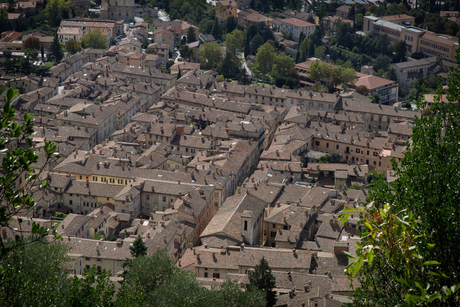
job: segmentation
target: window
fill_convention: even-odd
[[[271,237],[274,238],[276,237],[276,232],[271,231],[273,232],[271,232]]]
[[[86,271],[89,271],[90,270],[90,266],[88,265],[86,265]]]
[[[368,156],[370,154],[368,149],[367,154]]]
[[[283,228],[284,230],[288,230],[288,226],[286,225],[284,225]]]
[[[247,231],[248,226],[248,222],[246,221],[244,221],[244,231]]]
[[[122,266],[122,261],[117,261],[117,265],[120,266]]]
[[[102,259],[101,258],[97,258],[97,261],[102,261]]]
[[[219,279],[220,277],[220,273],[213,273],[213,278]]]
[[[204,275],[205,278],[209,277],[208,276],[208,272],[205,272]]]
[[[379,161],[379,166],[381,166],[381,161]]]
[[[89,261],[91,259],[89,257],[85,257],[85,260]]]
[[[102,270],[101,266],[97,266],[97,273],[99,276],[102,272]]]
[[[97,181],[97,176],[93,176],[93,181]]]
[[[373,152],[373,156],[378,156],[378,153],[377,152]]]
[[[338,150],[339,149],[339,145],[336,145],[336,149]]]
[[[70,199],[69,204],[72,205],[73,203],[72,199],[71,201]]]
[[[349,147],[347,145],[346,150],[345,152],[348,153],[350,152]]]
[[[329,143],[326,143],[326,148],[329,148]]]
[[[360,149],[356,149],[356,153],[360,153]]]
[[[164,195],[162,199],[163,199],[163,202],[166,202],[166,197]]]
[[[315,145],[318,146],[320,145],[320,142],[319,141],[315,141]]]

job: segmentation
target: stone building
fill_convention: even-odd
[[[124,20],[125,22],[129,22],[134,21],[135,4],[133,0],[103,0],[101,4],[100,15],[101,19],[118,20]]]

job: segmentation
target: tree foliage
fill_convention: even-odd
[[[216,18],[213,25],[211,32],[211,33],[216,40],[221,38],[222,36],[222,30],[220,25],[217,19],[218,18]]]
[[[0,195],[2,199],[2,205],[0,208],[0,228],[4,227],[8,228],[12,217],[16,215],[22,210],[28,210],[34,207],[35,203],[30,194],[31,189],[34,184],[40,184],[40,187],[46,187],[46,181],[40,183],[38,178],[39,172],[34,173],[31,165],[38,162],[38,155],[32,148],[32,136],[34,133],[32,117],[28,114],[24,115],[22,124],[18,124],[15,120],[15,111],[12,101],[19,91],[8,88],[6,95],[6,100],[0,112],[0,128],[2,137],[0,139],[0,150],[4,151],[1,168],[3,176],[0,176]],[[16,247],[27,244],[26,238],[18,235],[13,243],[6,243],[2,235],[0,238],[0,255],[3,257]],[[56,145],[46,140],[44,148],[46,155],[46,163],[53,161],[58,155],[56,152]],[[32,234],[35,240],[47,234],[48,231],[34,223],[32,229]],[[19,144],[23,142],[29,146],[23,149]]]
[[[234,61],[233,57],[232,56],[229,52],[227,52],[225,57],[221,64],[219,65],[218,70],[219,74],[221,74],[226,78],[237,78],[240,72],[240,68],[239,67],[238,62]]]
[[[194,28],[193,27],[189,27],[188,31],[187,32],[187,43],[191,43],[197,41],[197,39]]]
[[[39,50],[40,48],[40,42],[38,38],[33,36],[31,36],[25,41],[24,41],[23,45],[23,49],[32,49]]]
[[[223,55],[223,49],[217,42],[213,41],[203,44],[203,48],[199,51],[200,53],[200,58],[206,68],[211,69],[216,69],[221,61],[222,61]]]
[[[82,36],[81,40],[81,44],[83,48],[103,49],[107,49],[107,38],[102,32],[100,28],[94,28],[89,30],[86,34]]]
[[[227,34],[224,43],[225,47],[226,46],[227,50],[232,56],[234,60],[239,62],[240,55],[239,55],[242,51],[243,53],[244,41],[244,37],[243,32],[237,29],[236,29],[232,32]]]
[[[260,71],[264,76],[270,72],[272,71],[274,61],[275,57],[275,50],[271,44],[267,43],[266,43],[260,47],[259,48],[257,52],[256,59],[255,61]]]
[[[258,289],[264,292],[266,296],[267,305],[266,306],[270,307],[275,305],[277,300],[276,297],[276,291],[272,290],[276,287],[276,280],[268,263],[264,256],[256,266],[255,265],[254,271],[249,271],[249,276],[250,286]]]
[[[44,239],[40,242],[35,242],[24,240],[23,242],[30,242],[29,244],[23,245],[13,250],[8,254],[0,257],[0,302],[2,302],[2,306],[60,306],[65,297],[65,293],[70,285],[66,272],[59,265],[67,260],[67,246],[60,244],[48,244]],[[15,243],[8,242],[7,246]]]
[[[356,92],[362,95],[367,96],[370,94],[370,89],[368,88],[364,85],[360,85],[355,88],[355,92]]]
[[[56,33],[53,41],[49,48],[49,51],[48,58],[56,61],[56,64],[60,62],[64,56],[64,51],[63,53],[62,47],[58,39],[58,37],[57,33]]]
[[[137,258],[141,256],[146,256],[147,254],[147,248],[141,236],[138,236],[133,243],[133,244],[134,245],[130,246],[130,250],[132,257]]]
[[[65,45],[65,49],[68,53],[73,54],[80,52],[82,49],[80,42],[79,42],[74,39],[70,39]]]
[[[312,80],[322,82],[327,82],[329,91],[331,91],[340,84],[344,89],[350,84],[354,84],[356,80],[356,71],[352,68],[347,68],[340,66],[335,67],[331,64],[319,61],[314,61],[311,65],[307,73]]]
[[[460,287],[458,276],[460,272],[460,209],[458,205],[460,201],[460,174],[459,170],[460,130],[457,119],[460,115],[460,110],[453,103],[460,99],[460,73],[457,67],[452,67],[448,85],[447,102],[442,99],[444,92],[439,85],[436,101],[430,107],[430,112],[415,117],[411,142],[407,144],[406,153],[399,166],[396,160],[391,161],[397,179],[389,184],[382,180],[373,180],[374,190],[369,199],[374,202],[361,210],[361,223],[365,228],[360,235],[361,241],[355,261],[350,264],[349,271],[352,275],[360,274],[361,287],[354,292],[354,296],[360,306],[394,306],[398,304],[402,306],[457,306],[460,298],[457,291]],[[426,102],[419,97],[417,107],[422,110],[428,109]],[[354,211],[349,208],[342,216],[343,221]],[[460,59],[457,54],[458,63]]]
[[[294,61],[292,57],[283,53],[280,53],[275,56],[274,60],[273,71],[273,75],[279,74],[285,77],[289,74],[290,71],[295,65]]]
[[[194,53],[193,49],[186,45],[184,45],[180,47],[179,51],[180,55],[185,61],[187,60],[191,61],[189,60],[193,57],[193,53]]]
[[[68,0],[49,0],[46,5],[44,11],[48,20],[53,27],[59,26],[59,25],[63,19],[68,19],[72,18],[72,9],[71,11],[72,3]]]

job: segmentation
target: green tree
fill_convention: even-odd
[[[49,48],[49,51],[48,58],[56,61],[56,64],[60,62],[64,56],[64,54],[60,42],[59,42],[57,33],[56,33],[53,41]]]
[[[62,305],[62,301],[65,297],[65,293],[70,285],[70,281],[67,276],[67,272],[62,269],[61,264],[68,260],[67,257],[68,247],[59,243],[55,244],[49,244],[44,238],[39,242],[31,242],[24,239],[23,243],[30,242],[29,244],[23,245],[13,250],[8,254],[0,256],[0,300],[3,306],[23,306],[27,305],[38,306],[57,306]],[[7,245],[14,243],[8,242]]]
[[[392,49],[394,54],[393,57],[393,62],[396,63],[407,61],[406,56],[407,49],[405,41],[399,40],[398,40],[391,46],[391,50]]]
[[[355,88],[355,92],[356,92],[362,95],[367,96],[371,93],[370,92],[369,88],[368,88],[364,85],[360,85]]]
[[[223,56],[223,49],[217,42],[213,41],[214,42],[210,42],[203,44],[203,48],[199,51],[200,53],[200,58],[206,68],[211,69],[216,69],[222,60]]]
[[[115,293],[115,286],[110,280],[111,274],[104,269],[101,273],[97,273],[96,264],[88,271],[87,269],[83,274],[83,278],[79,278],[78,276],[74,276],[69,292],[66,298],[67,304],[69,306],[76,306],[87,307],[96,306],[107,307],[112,306],[112,300]]]
[[[217,18],[216,17],[214,24],[212,28],[211,33],[216,40],[221,38],[222,34],[222,31]]]
[[[1,33],[8,30],[9,28],[9,24],[8,13],[4,8],[0,8],[0,29]]]
[[[165,63],[165,67],[167,71],[169,71],[172,65],[173,66],[174,64],[174,60],[170,59]]]
[[[180,68],[179,68],[178,72],[177,79],[180,79],[182,76]]]
[[[341,161],[341,154],[339,152],[333,151],[332,153],[331,151],[330,158],[330,163],[340,163]]]
[[[235,17],[231,16],[229,17],[228,17],[225,23],[226,33],[232,33],[237,27],[237,21]]]
[[[221,64],[219,65],[218,70],[219,74],[221,74],[226,78],[237,78],[240,72],[239,66],[237,62],[234,61],[230,53],[228,52],[227,52],[225,57]]]
[[[354,24],[355,26],[358,30],[362,30],[363,25],[364,21],[364,17],[363,14],[356,14],[355,17],[354,22],[355,20]]]
[[[180,47],[179,51],[180,55],[184,60],[189,60],[189,62],[191,57],[192,59],[193,55],[193,49],[187,46],[188,45],[184,45]]]
[[[384,34],[377,39],[376,48],[382,55],[389,55],[390,51],[390,44],[391,42],[389,37],[385,34]]]
[[[82,49],[81,44],[77,41],[74,39],[70,39],[65,45],[65,49],[68,53],[73,54],[80,52]]]
[[[237,29],[236,29],[232,32],[227,34],[224,43],[225,47],[226,46],[227,50],[232,56],[234,60],[239,62],[239,58],[240,58],[239,54],[243,51],[244,41],[244,37],[243,32]]]
[[[41,45],[41,51],[40,49],[42,61],[46,61],[45,60],[44,45]]]
[[[332,65],[319,61],[314,61],[310,66],[310,67],[307,72],[308,75],[310,79],[315,80],[313,81],[324,82],[328,80],[328,79],[332,74]]]
[[[257,265],[255,266],[254,271],[249,271],[249,277],[250,287],[254,287],[264,292],[266,296],[267,305],[266,306],[270,307],[275,305],[277,300],[276,295],[276,291],[272,290],[276,287],[276,280],[272,273],[271,267],[269,265],[266,259],[263,257]]]
[[[325,59],[326,55],[326,48],[324,46],[320,46],[315,49],[315,53],[314,56],[321,59]]]
[[[38,38],[36,37],[31,36],[25,41],[24,41],[23,45],[23,49],[32,49],[39,50],[40,48],[40,42]]]
[[[359,183],[355,183],[351,185],[347,188],[351,189],[356,190],[361,190],[362,188],[360,184]]]
[[[275,56],[273,68],[272,75],[276,75],[278,74],[287,77],[288,73],[290,72],[291,68],[295,66],[295,65],[294,61],[292,57],[283,53],[280,53]]]
[[[239,84],[243,85],[247,85],[251,84],[251,77],[246,69],[242,68],[244,69],[241,69],[240,73],[238,78]]]
[[[154,292],[159,286],[168,282],[172,276],[179,274],[180,270],[178,268],[169,258],[165,250],[161,250],[150,256],[134,258],[125,275],[125,281],[130,288],[136,287],[140,287],[143,291],[144,300],[149,301],[154,297]]]
[[[229,280],[226,280],[219,288],[215,288],[210,292],[209,299],[209,306],[243,306],[266,307],[266,302],[265,293],[264,293],[258,289],[249,289],[244,291],[236,284]]]
[[[107,49],[107,38],[102,32],[99,28],[94,28],[89,30],[86,34],[82,36],[81,40],[81,44],[83,48],[103,49]]]
[[[71,11],[72,3],[68,0],[49,0],[44,10],[44,12],[51,26],[56,27],[61,23],[62,19],[72,18],[72,9]]]
[[[187,32],[187,43],[191,43],[197,41],[197,39],[194,28],[193,27],[189,27],[188,31]]]
[[[28,191],[30,191],[33,185],[37,184],[42,188],[46,186],[46,181],[43,182],[38,179],[40,172],[35,173],[31,165],[38,162],[38,155],[32,148],[32,136],[34,133],[34,125],[30,114],[24,114],[22,124],[16,123],[15,109],[12,103],[13,98],[17,95],[18,91],[8,88],[6,95],[6,100],[0,112],[0,128],[2,137],[0,137],[0,149],[4,154],[1,167],[2,176],[0,176],[0,195],[2,199],[2,205],[0,208],[0,228],[9,228],[11,231],[16,232],[9,224],[13,216],[17,215],[24,210],[28,210],[34,207],[35,203]],[[20,232],[13,242],[6,242],[2,235],[0,238],[0,259],[6,256],[9,252],[17,247],[27,244],[26,239]],[[46,160],[43,165],[53,162],[58,155],[56,153],[56,146],[53,142],[45,141],[44,151],[46,155]],[[32,241],[38,240],[49,232],[33,222],[32,229]],[[21,147],[21,143],[28,144],[26,148]]]
[[[332,74],[330,78],[329,85],[330,88],[335,87],[337,87],[339,84],[342,88],[346,89],[349,85],[353,85],[356,81],[356,71],[352,68],[346,68],[341,66],[337,66],[332,69]]]
[[[392,68],[385,73],[385,78],[393,81],[397,81],[397,76],[396,72],[394,68]]]
[[[256,59],[255,61],[260,71],[265,78],[265,75],[272,71],[272,69],[275,57],[275,50],[271,44],[267,43],[263,44],[265,45],[260,46],[258,50],[257,49]]]
[[[330,156],[331,155],[327,154],[322,156],[318,159],[318,163],[330,163]]]
[[[259,47],[263,45],[264,43],[263,37],[259,34],[258,34],[254,36],[250,43],[250,49],[252,54],[257,54]]]
[[[133,244],[130,248],[131,255],[135,258],[137,258],[141,256],[146,256],[147,254],[147,248],[140,235],[139,235],[133,243]]]
[[[374,94],[370,94],[368,97],[372,100],[372,103],[379,104],[380,102],[380,96],[376,93],[372,93]]]

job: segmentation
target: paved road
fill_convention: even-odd
[[[244,53],[240,53],[242,54],[240,55],[243,60],[242,63],[243,61],[243,68],[245,68],[249,76],[252,76],[252,72],[247,65],[247,63],[245,59],[244,58]]]

